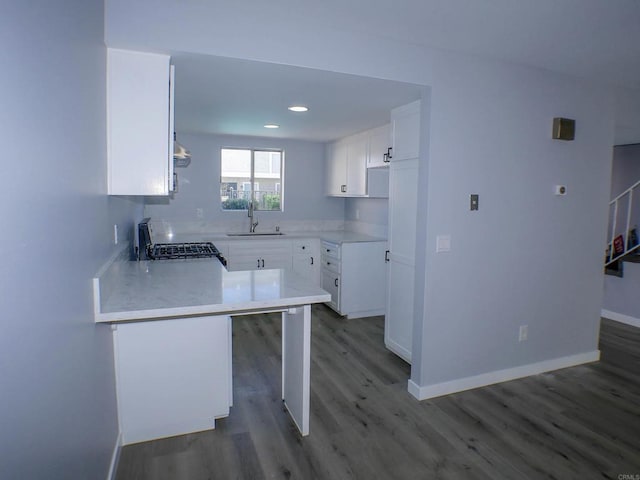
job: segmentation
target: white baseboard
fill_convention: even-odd
[[[116,439],[116,443],[113,451],[109,470],[107,480],[115,480],[116,473],[120,455],[122,442],[122,435],[123,434],[119,433]]]
[[[385,347],[399,357],[411,365],[412,357],[411,352],[402,346],[390,339],[385,339]]]
[[[600,350],[595,350],[588,352],[559,358],[492,372],[431,385],[419,386],[410,379],[408,383],[408,391],[419,400],[423,400],[499,383],[572,366],[598,361],[600,357]]]
[[[374,309],[376,310],[372,310],[353,312],[349,313],[346,315],[347,319],[366,318],[364,317],[380,316],[385,315],[385,310],[383,309]]]
[[[636,318],[631,316],[614,312],[602,308],[601,313],[601,317],[627,324],[636,327],[640,327],[640,318]]]

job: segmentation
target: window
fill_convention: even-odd
[[[255,210],[270,211],[282,211],[283,172],[283,151],[279,150],[255,149],[221,148],[221,164],[220,197],[223,210],[247,210],[251,201]]]

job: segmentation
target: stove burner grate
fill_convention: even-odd
[[[177,243],[155,244],[151,247],[148,254],[151,259],[168,259],[191,258],[197,258],[216,257],[221,254],[211,242],[203,242],[201,243]]]

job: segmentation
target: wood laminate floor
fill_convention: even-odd
[[[233,330],[234,404],[229,417],[218,421],[216,430],[123,447],[117,471],[117,480],[216,479],[587,479],[640,480],[640,329],[610,321],[602,320],[601,341],[602,361],[420,402],[406,391],[411,367],[383,347],[383,317],[344,320],[324,306],[314,306],[312,324],[311,403],[310,436],[301,438],[281,402],[280,315],[276,314],[235,317]]]

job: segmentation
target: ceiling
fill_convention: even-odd
[[[181,133],[205,133],[293,138],[302,140],[324,142],[388,123],[391,109],[420,98],[422,87],[417,85],[297,67],[210,56],[177,54],[172,56],[172,62],[176,67],[175,118],[176,130]],[[294,104],[306,105],[310,111],[303,113],[292,113],[287,108]],[[279,129],[265,129],[264,124],[278,124]]]
[[[252,11],[260,18],[294,25],[312,16],[314,25],[322,25],[335,31],[364,33],[410,44],[461,52],[565,73],[626,89],[627,93],[617,103],[616,140],[620,143],[640,142],[640,71],[640,0],[540,0],[515,2],[511,0],[404,0],[400,4],[386,0],[364,0],[311,2],[304,0],[273,0],[267,4],[253,2]],[[176,67],[176,131],[181,132],[216,133],[327,141],[385,123],[389,119],[389,109],[420,97],[421,86],[295,67],[192,54],[172,56]],[[293,114],[285,108],[297,101],[311,108],[306,114]],[[279,130],[267,131],[262,127],[266,123],[280,124]],[[235,12],[233,4],[228,5],[229,15]]]

